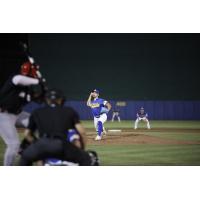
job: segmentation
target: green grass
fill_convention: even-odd
[[[200,143],[200,130],[199,132],[195,132],[195,133],[189,131],[185,132],[176,131],[172,132],[167,132],[167,131],[165,132],[155,131],[148,134],[149,135],[150,135],[162,138],[171,139],[183,141],[199,141]]]
[[[156,129],[157,128],[164,128],[185,129],[200,129],[200,121],[150,121],[151,127]],[[121,123],[114,121],[116,122],[111,122],[109,121],[105,123],[105,127],[108,128],[133,128],[134,126],[134,121],[130,121],[126,120],[128,121],[122,121]],[[86,128],[93,128],[93,121],[82,121],[82,122]],[[145,123],[141,122],[140,124],[139,122],[139,127],[143,128],[146,127]]]
[[[101,165],[118,166],[138,165],[151,166],[178,166],[189,165],[191,166],[200,165],[200,145],[147,145],[142,144],[142,145],[123,145],[101,146],[96,146],[92,145],[88,148],[94,149],[98,152],[101,161]]]
[[[197,144],[193,145],[152,145],[148,144],[128,145],[118,145],[90,145],[88,148],[96,150],[99,154],[102,165],[109,165],[113,166],[117,165],[121,166],[128,165],[163,166],[181,166],[185,165],[190,166],[200,165],[200,145]],[[152,131],[145,131],[146,124],[142,123],[139,123],[139,128],[143,128],[137,130],[137,133],[147,134],[147,135],[159,137],[165,139],[170,139],[174,140],[200,142],[200,121],[151,121]],[[115,123],[109,122],[104,125],[107,129],[118,128],[122,129],[125,128],[133,128],[133,121],[122,121],[122,123],[114,122]],[[93,124],[92,121],[82,121],[86,128],[93,128]],[[161,131],[156,129],[164,129]]]
[[[200,165],[200,144],[170,145],[141,144],[131,145],[119,145],[115,144],[111,145],[104,145],[100,143],[97,145],[89,145],[87,149],[92,149],[97,151],[99,155],[101,161],[101,165],[116,166],[138,165],[153,166],[163,166],[161,165],[170,166],[181,166],[185,165],[190,166]],[[146,131],[144,123],[139,123],[139,129],[135,132],[139,134],[144,134],[152,136],[159,137],[163,139],[167,139],[183,141],[187,141],[200,142],[200,121],[151,121],[151,125],[152,129],[150,131]],[[108,129],[120,129],[133,128],[133,121],[122,121],[121,123],[115,122],[114,123],[110,122],[105,123],[105,127]],[[3,157],[5,146],[1,138],[0,139],[0,166],[3,162]],[[93,121],[83,121],[84,127],[94,130]]]

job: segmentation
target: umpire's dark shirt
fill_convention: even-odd
[[[57,106],[55,107],[46,106],[46,107],[41,108],[34,111],[31,116],[28,128],[29,129],[33,132],[37,129],[39,132],[39,136],[42,137],[53,137],[66,138],[66,131],[69,129],[73,129],[75,128],[75,124],[80,123],[79,117],[78,115],[72,108],[68,107]]]

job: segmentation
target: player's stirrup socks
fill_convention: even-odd
[[[97,123],[98,129],[98,134],[100,137],[103,131],[103,125],[101,121],[98,121],[98,125]]]

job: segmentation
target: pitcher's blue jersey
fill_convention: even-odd
[[[100,98],[96,98],[98,99],[93,99],[95,100],[91,101],[91,107],[92,113],[94,117],[99,117],[102,113],[102,109],[105,105],[107,102],[106,100]]]

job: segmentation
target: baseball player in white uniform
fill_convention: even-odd
[[[138,128],[138,124],[141,120],[147,123],[147,128],[150,129],[150,124],[148,118],[148,114],[145,112],[143,107],[142,106],[139,112],[138,112],[136,116],[137,116],[137,119],[136,119],[134,128],[137,129]]]

